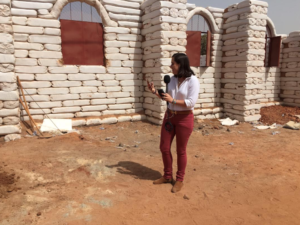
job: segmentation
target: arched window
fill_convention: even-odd
[[[211,34],[210,30],[209,25],[205,19],[205,18],[200,15],[194,15],[190,20],[187,27],[187,56],[188,54],[190,60],[191,66],[200,67],[206,67],[210,66],[211,48]]]
[[[62,52],[65,65],[104,65],[104,50],[103,27],[101,18],[95,8],[85,3],[77,2],[73,2],[66,5],[63,9],[60,15],[59,19],[61,23]]]
[[[270,29],[268,25],[267,24],[266,31],[266,37],[265,56],[265,67],[279,67],[280,60],[281,46],[281,36],[276,37],[272,37],[271,33],[272,34]]]

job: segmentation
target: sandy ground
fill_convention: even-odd
[[[152,181],[160,177],[162,170],[162,161],[159,149],[160,127],[144,122],[130,122],[108,125],[77,128],[82,132],[82,136],[74,133],[48,139],[26,138],[8,143],[0,142],[0,225],[21,225],[25,224],[54,225],[59,224],[78,225],[88,224],[107,225],[180,225],[300,225],[300,151],[299,132],[280,128],[273,130],[255,130],[252,125],[244,123],[230,128],[219,126],[219,121],[206,121],[202,123],[195,123],[195,128],[188,145],[188,163],[184,188],[178,194],[171,193],[171,184],[155,186]],[[275,131],[281,132],[279,134],[271,135]],[[175,144],[171,151],[176,152]],[[176,173],[176,162],[173,167]]]

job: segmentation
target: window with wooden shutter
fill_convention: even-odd
[[[279,67],[281,50],[281,36],[274,37],[270,37],[271,33],[268,27],[267,28],[266,40],[265,51],[265,66],[268,67]]]
[[[104,36],[103,26],[101,22],[101,19],[95,8],[88,5],[84,3],[76,2],[72,2],[65,6],[60,17],[61,28],[62,48],[63,60],[65,65],[104,65],[105,62],[104,57],[104,43],[103,34]]]
[[[206,67],[210,66],[211,62],[211,32],[206,29],[210,29],[206,21],[202,16],[198,15],[194,15],[190,20],[188,24],[187,33],[187,43],[186,50],[187,48],[186,54],[188,55],[190,62],[191,66],[198,67]]]

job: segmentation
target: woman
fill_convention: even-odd
[[[176,176],[176,181],[172,189],[173,194],[180,191],[183,186],[183,183],[187,161],[186,148],[189,138],[193,130],[194,120],[193,109],[198,98],[200,85],[198,79],[194,76],[194,72],[191,70],[188,57],[182,53],[177,53],[172,56],[171,68],[174,75],[168,85],[168,93],[163,94],[162,100],[169,102],[167,112],[166,112],[161,130],[160,148],[162,155],[164,166],[164,176],[154,182],[154,184],[173,183],[172,168],[172,162],[171,145],[174,137],[176,134],[177,156],[177,160],[178,170]],[[149,90],[158,97],[160,98],[160,96],[153,84],[147,81]],[[172,129],[166,129],[165,124],[169,125],[168,120],[171,124]]]

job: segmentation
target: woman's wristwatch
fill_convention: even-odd
[[[172,104],[176,104],[176,99],[173,98]]]

